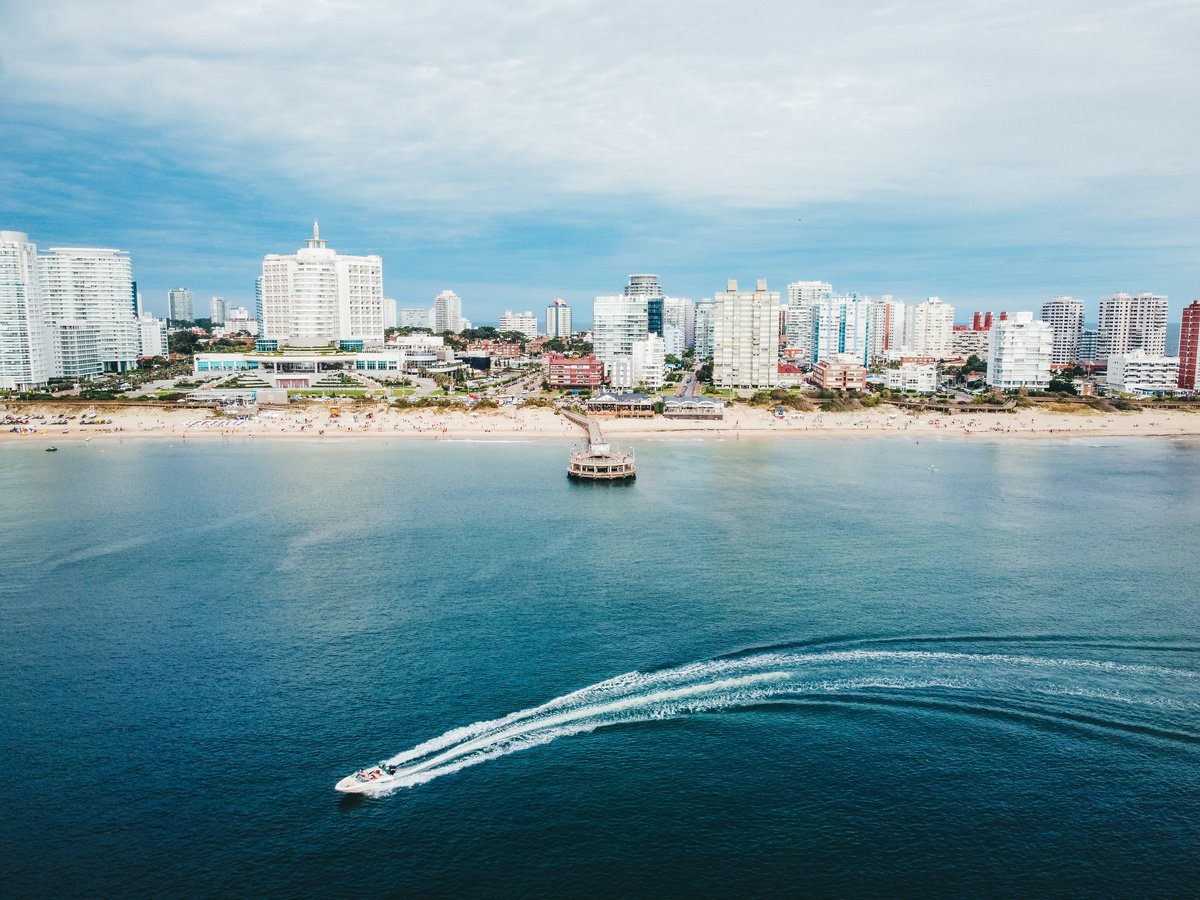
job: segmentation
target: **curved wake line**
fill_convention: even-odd
[[[815,650],[810,644],[808,650],[776,648],[655,670],[628,672],[507,715],[454,728],[385,761],[398,768],[395,777],[379,793],[420,784],[505,755],[611,725],[677,718],[694,714],[783,702],[797,698],[844,697],[851,692],[907,692],[917,698],[924,692],[956,696],[964,713],[984,712],[997,702],[1020,701],[1048,717],[1067,719],[1084,716],[1094,724],[1126,733],[1132,730],[1193,743],[1200,740],[1195,724],[1200,706],[1200,671],[1139,663],[1031,656],[1026,654],[874,649]]]

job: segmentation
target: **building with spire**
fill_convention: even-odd
[[[378,255],[356,256],[337,254],[320,236],[318,223],[314,221],[312,237],[307,240],[305,247],[290,255],[269,254],[264,257],[262,279],[263,324],[262,337],[283,345],[322,346],[345,341],[362,342],[364,346],[382,346],[384,335],[382,260]]]

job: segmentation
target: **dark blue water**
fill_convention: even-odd
[[[574,486],[564,479],[565,444],[291,442],[71,443],[48,455],[35,446],[0,446],[0,769],[6,808],[0,823],[0,879],[7,895],[217,893],[238,895],[927,893],[1191,895],[1200,858],[1200,442],[1161,440],[1007,444],[888,440],[638,444],[640,477],[634,486]],[[397,758],[410,784],[383,796],[340,799],[331,785],[357,766]]]

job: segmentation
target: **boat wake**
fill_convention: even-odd
[[[678,718],[700,713],[779,704],[832,703],[856,704],[939,705],[948,712],[1016,717],[1035,724],[1050,720],[1071,727],[1103,730],[1200,746],[1200,670],[1107,660],[1047,657],[1018,653],[947,652],[940,650],[862,649],[819,650],[811,647],[754,652],[646,672],[629,672],[504,717],[455,728],[385,761],[396,773],[376,794],[418,785],[492,759],[612,725]]]

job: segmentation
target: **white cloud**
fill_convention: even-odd
[[[3,91],[66,114],[105,117],[149,127],[203,168],[239,178],[303,183],[377,207],[467,205],[482,209],[536,209],[580,196],[617,194],[696,204],[780,205],[890,197],[900,202],[989,206],[1055,204],[1092,194],[1114,204],[1178,213],[1200,201],[1193,157],[1200,140],[1200,6],[1192,2],[920,2],[827,4],[672,2],[449,3],[217,1],[185,8],[171,2],[44,0],[2,13]]]

